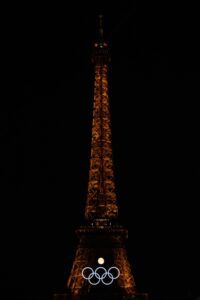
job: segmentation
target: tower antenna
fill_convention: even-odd
[[[103,40],[104,31],[103,30],[103,15],[101,14],[97,17],[99,17],[99,39],[102,40]]]

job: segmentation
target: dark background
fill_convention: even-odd
[[[109,79],[113,137],[113,150],[120,217],[121,222],[130,230],[127,247],[138,290],[150,293],[153,299],[182,299],[199,294],[199,251],[198,247],[199,231],[199,163],[199,44],[199,19],[197,7],[192,4],[156,3],[147,3],[138,1],[115,4],[94,1],[95,3],[78,2],[61,4],[56,3],[40,4],[33,3],[11,6],[6,13],[3,27],[5,54],[1,59],[5,64],[6,76],[5,94],[2,98],[1,121],[2,158],[1,167],[1,250],[0,287],[5,299],[42,299],[52,292],[62,288],[71,265],[78,241],[74,231],[83,221],[84,206],[86,199],[90,146],[93,86],[93,67],[90,61],[93,43],[97,34],[97,15],[103,12],[105,21],[105,35],[109,43],[112,60]]]

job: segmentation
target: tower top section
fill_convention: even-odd
[[[99,20],[99,25],[98,23],[99,29],[98,27],[99,33],[99,40],[102,41],[103,41],[104,36],[103,25],[103,15],[99,15],[98,18],[99,16],[98,22]]]
[[[106,41],[105,40],[104,36],[103,19],[103,15],[99,15],[98,18],[98,34],[96,42],[94,44],[94,48],[93,52],[92,61],[93,62],[96,64],[100,64],[109,63],[110,59],[108,45]]]

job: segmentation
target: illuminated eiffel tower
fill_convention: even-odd
[[[95,77],[94,82],[94,93],[93,116],[90,166],[89,173],[88,190],[87,201],[85,211],[85,224],[76,230],[79,240],[79,244],[75,256],[69,277],[66,284],[67,289],[70,291],[71,299],[131,299],[135,298],[136,294],[135,282],[125,247],[125,241],[128,235],[128,230],[117,224],[118,214],[118,210],[113,168],[111,137],[111,126],[109,102],[108,89],[108,66],[110,62],[109,49],[103,35],[102,16],[99,17],[99,36],[97,41],[94,45],[92,59]]]

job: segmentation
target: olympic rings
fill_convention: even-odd
[[[97,285],[101,282],[105,285],[109,285],[113,283],[113,281],[119,277],[120,275],[120,271],[117,267],[113,266],[108,269],[108,271],[103,267],[97,267],[94,271],[91,267],[87,267],[83,268],[82,273],[82,277],[87,280],[92,285]],[[95,279],[97,280],[93,280],[93,278]],[[114,270],[114,275],[113,273]],[[116,271],[116,275],[115,273]]]

